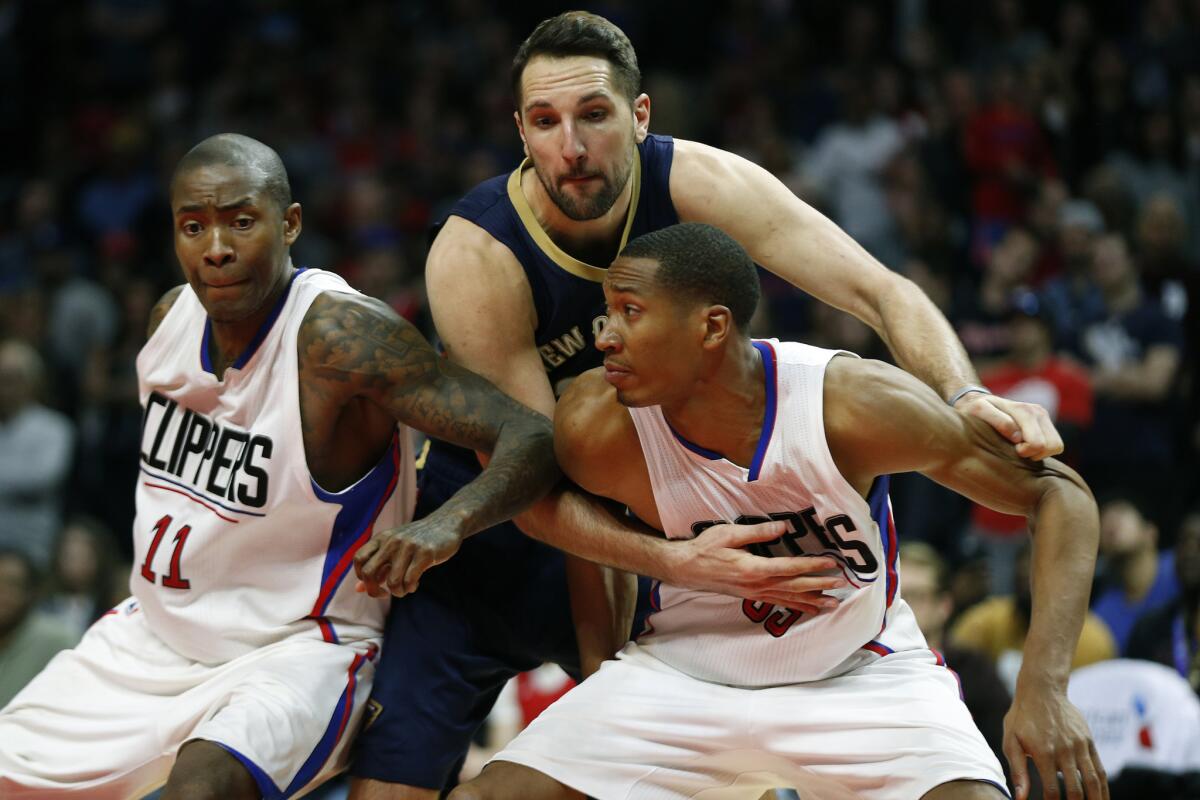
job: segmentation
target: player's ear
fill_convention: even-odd
[[[721,305],[712,305],[705,310],[705,325],[704,348],[709,349],[715,349],[725,344],[733,333],[734,329],[732,315],[728,307]]]
[[[519,111],[514,111],[513,116],[518,132],[522,142],[524,156],[529,157],[529,150],[524,131],[523,124],[520,112]]]
[[[284,241],[285,245],[290,247],[296,240],[299,236],[302,229],[302,211],[300,203],[292,203],[285,209],[283,217],[284,231]]]
[[[633,101],[633,111],[635,126],[635,134],[636,140],[639,144],[645,139],[648,134],[650,115],[650,99],[647,94],[642,93]]]

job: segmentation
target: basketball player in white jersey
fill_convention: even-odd
[[[545,493],[557,479],[549,420],[524,408],[479,377],[440,358],[415,329],[380,302],[359,295],[334,273],[293,268],[288,249],[301,232],[301,205],[292,202],[284,167],[275,151],[248,137],[226,134],[203,141],[182,158],[171,184],[175,247],[187,284],[170,291],[154,309],[148,340],[137,361],[144,416],[130,597],[97,622],[76,649],[59,656],[0,715],[0,797],[137,798],[166,782],[163,799],[289,797],[303,792],[342,767],[371,685],[387,601],[354,589],[353,563],[379,587],[412,589],[413,572],[451,556],[463,538],[509,517]],[[409,426],[493,455],[488,468],[437,511],[409,526],[415,499]],[[358,552],[375,531],[370,552]]]
[[[765,555],[819,554],[835,559],[841,586],[826,593],[838,600],[836,609],[815,613],[659,584],[643,635],[533,722],[476,780],[453,793],[453,799],[588,796],[599,798],[756,798],[769,787],[794,786],[806,800],[849,798],[998,798],[1007,796],[1000,765],[971,721],[953,675],[928,647],[899,589],[896,537],[887,496],[887,474],[914,469],[1001,511],[1028,514],[1035,534],[1034,607],[1022,671],[1003,742],[1020,798],[1028,793],[1027,753],[1044,776],[1062,771],[1069,798],[1106,798],[1105,779],[1085,722],[1066,698],[1068,669],[1084,616],[1098,539],[1096,506],[1079,476],[1056,461],[1024,461],[984,422],[958,414],[915,378],[891,366],[801,344],[750,340],[744,331],[759,296],[755,266],[737,242],[714,227],[690,222],[646,234],[627,246],[603,280],[609,319],[596,344],[605,352],[604,368],[583,374],[564,395],[556,411],[556,451],[566,474],[587,490],[617,501],[672,539],[696,537],[719,522],[783,521],[789,531],[765,547]]]

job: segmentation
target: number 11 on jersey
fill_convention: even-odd
[[[185,525],[176,532],[174,538],[175,544],[170,560],[168,574],[162,576],[162,585],[169,588],[180,589],[190,589],[190,581],[182,577],[180,570],[180,562],[183,549],[191,530],[191,525]],[[147,552],[145,560],[141,566],[141,575],[151,583],[155,583],[157,576],[151,567],[158,549],[173,520],[170,515],[164,515],[154,526],[154,535]]]

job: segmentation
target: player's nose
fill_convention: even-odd
[[[595,344],[596,348],[604,352],[609,352],[618,350],[621,345],[621,340],[619,335],[611,321],[608,321],[600,330],[595,339]]]
[[[222,234],[219,226],[213,226],[208,230],[204,251],[204,257],[205,263],[211,266],[221,267],[235,260],[235,252],[228,237]]]
[[[574,162],[586,155],[586,148],[574,124],[566,120],[560,127],[562,134],[561,150],[564,160]]]

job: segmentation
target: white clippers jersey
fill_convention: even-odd
[[[354,592],[352,556],[376,527],[394,527],[412,518],[415,484],[410,431],[401,425],[380,462],[352,486],[338,493],[323,491],[308,473],[299,411],[297,333],[310,304],[323,292],[355,292],[337,274],[312,269],[298,271],[255,339],[220,380],[212,374],[207,345],[212,332],[207,315],[191,288],[186,286],[137,358],[143,425],[131,589],[156,634],[180,654],[204,663],[224,662],[290,636],[309,636],[337,643],[380,637],[388,600]]]
[[[838,609],[815,615],[712,593],[656,584],[651,597],[653,612],[637,644],[660,660],[700,680],[738,686],[759,687],[817,680],[851,670],[879,654],[927,647],[911,611],[899,596],[896,540],[885,476],[876,480],[866,500],[837,471],[826,442],[822,409],[824,372],[835,352],[801,344],[766,340],[753,342],[764,362],[767,396],[764,424],[753,462],[748,470],[682,438],[669,426],[659,406],[630,409],[647,463],[657,508],[668,538],[690,538],[718,522],[787,521],[791,532],[771,543],[754,547],[763,555],[828,555],[835,558],[850,586],[826,593],[841,599]]]

